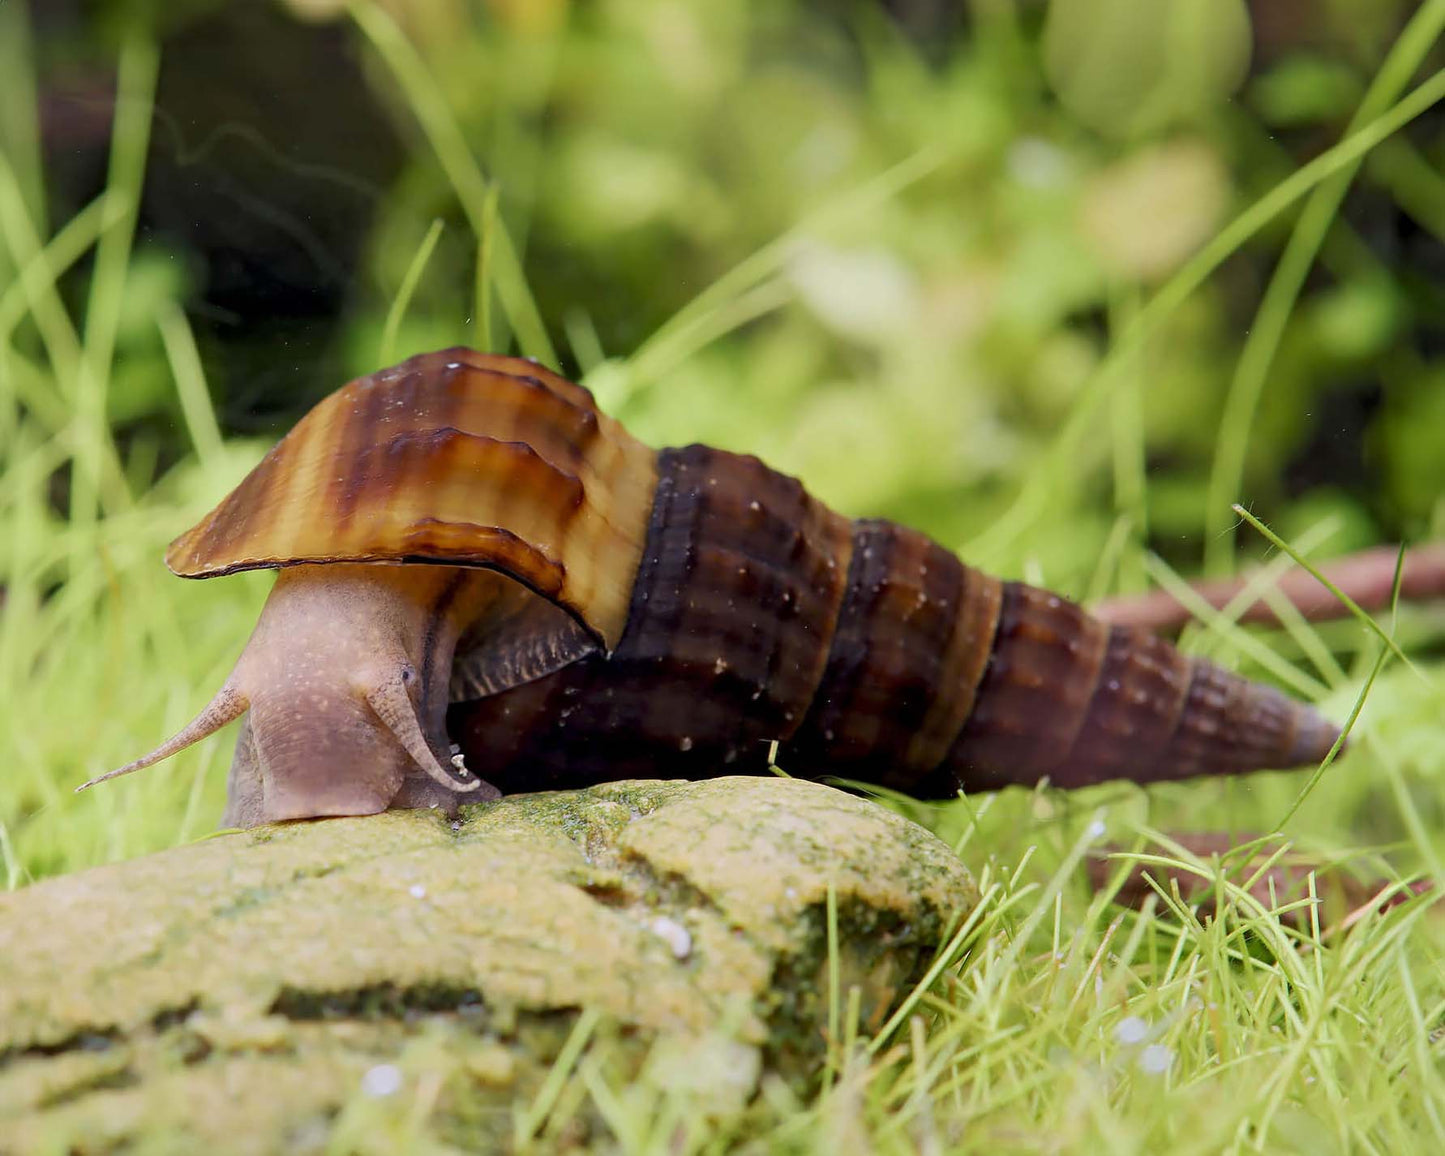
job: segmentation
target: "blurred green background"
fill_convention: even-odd
[[[1427,538],[1445,529],[1445,123],[1429,96],[1387,124],[1379,119],[1440,63],[1441,5],[1386,0],[858,0],[851,3],[511,0],[33,2],[0,4],[0,580],[0,847],[10,883],[191,837],[214,823],[230,738],[207,744],[166,769],[74,801],[69,786],[148,748],[202,704],[240,648],[267,584],[263,575],[187,585],[164,574],[163,544],[202,514],[309,405],[350,377],[423,349],[461,342],[534,354],[585,381],[640,436],[657,445],[698,440],[759,454],[844,512],[906,519],[986,567],[1083,597],[1145,588],[1151,556],[1185,573],[1228,573],[1267,549],[1229,510],[1235,500],[1322,557],[1381,541]],[[1281,660],[1309,668],[1302,687],[1349,711],[1368,637],[1356,625],[1326,633],[1326,654],[1283,638]],[[1362,125],[1380,129],[1369,153],[1329,151]]]
[[[594,376],[606,399],[654,440],[700,439],[761,452],[843,507],[912,518],[953,542],[980,532],[1061,424],[1109,341],[1146,297],[1233,214],[1339,138],[1413,5],[1382,0],[1208,0],[849,4],[388,0],[482,171],[491,181],[562,370]],[[403,91],[340,2],[226,3],[184,0],[137,19],[135,4],[35,4],[32,53],[40,139],[25,140],[24,102],[8,99],[8,148],[38,224],[67,221],[106,185],[118,50],[139,23],[160,45],[153,120],[106,416],[126,452],[142,444],[156,461],[132,477],[144,486],[190,451],[154,314],[167,301],[188,312],[223,432],[273,436],[346,377],[376,368],[380,324],[432,220],[443,228],[395,346],[396,355],[469,338],[477,246],[464,206]],[[1435,357],[1445,319],[1440,117],[1428,115],[1375,152],[1345,202],[1279,342],[1247,441],[1243,479],[1228,494],[1288,527],[1333,510],[1352,543],[1426,534],[1441,519],[1445,401]],[[1286,213],[1240,251],[1159,332],[1135,364],[1149,485],[1141,503],[1152,543],[1186,565],[1227,512],[1207,508],[1207,484],[1230,377],[1293,216]],[[1090,564],[1119,506],[1107,470],[1091,469],[1033,548],[1067,586]],[[785,235],[787,251],[703,331],[659,349],[658,329],[731,268]],[[849,210],[854,191],[913,158],[891,189]],[[1080,450],[1091,467],[1111,458],[1107,427]],[[603,362],[639,355],[645,364],[623,385]],[[63,288],[84,290],[84,260]]]

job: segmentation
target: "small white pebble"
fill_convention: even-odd
[[[679,740],[679,749],[684,752],[690,751],[693,747],[693,741],[691,737],[685,736]]]
[[[1173,1050],[1167,1046],[1160,1044],[1153,1044],[1144,1048],[1139,1057],[1139,1065],[1142,1070],[1151,1074],[1162,1074],[1168,1071],[1173,1062]]]
[[[1117,1041],[1124,1044],[1136,1044],[1142,1042],[1148,1034],[1148,1024],[1142,1018],[1135,1016],[1129,1016],[1123,1020],[1116,1026],[1114,1034]]]
[[[409,894],[414,898],[419,900],[425,898],[427,893],[425,887],[420,884],[412,884],[409,889]]]
[[[397,1066],[390,1064],[382,1064],[371,1068],[362,1076],[361,1087],[365,1095],[378,1098],[395,1094],[402,1086],[402,1073]]]
[[[452,755],[450,762],[457,772],[459,777],[465,779],[470,777],[470,770],[465,766],[464,757],[460,752]]]
[[[649,925],[650,930],[667,943],[676,959],[681,960],[685,959],[690,955],[692,948],[692,938],[687,929],[673,919],[664,916],[660,916],[653,919]]]

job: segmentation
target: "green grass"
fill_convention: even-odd
[[[1335,870],[1391,879],[1441,875],[1445,696],[1429,647],[1442,636],[1438,613],[1405,607],[1396,631],[1354,622],[1265,633],[1235,626],[1230,610],[1204,615],[1184,645],[1283,684],[1354,727],[1351,750],[1317,774],[1081,792],[1016,791],[936,805],[887,800],[937,831],[977,871],[984,896],[892,1021],[871,1035],[831,969],[826,1072],[808,1095],[769,1077],[754,1103],[720,1113],[652,1071],[623,1087],[610,1082],[606,1026],[584,1016],[547,1086],[516,1114],[516,1137],[545,1151],[585,1118],[630,1152],[1425,1152],[1445,1146],[1445,1092],[1436,1040],[1445,1011],[1445,936],[1426,899],[1415,899],[1337,930],[1335,910],[1257,900],[1243,865],[1193,862],[1160,833],[1186,828],[1268,833],[1319,858],[1322,896]],[[704,439],[767,453],[839,502],[877,500],[909,511],[940,490],[950,505],[930,527],[991,568],[1096,595],[1148,581],[1178,585],[1176,572],[1144,547],[1164,486],[1145,466],[1161,438],[1151,416],[1163,345],[1192,333],[1221,265],[1278,228],[1278,216],[1303,201],[1247,339],[1209,431],[1204,549],[1212,569],[1235,565],[1233,501],[1245,494],[1258,407],[1309,272],[1369,151],[1445,96],[1445,72],[1407,84],[1439,36],[1445,5],[1429,0],[1399,39],[1339,144],[1262,190],[1162,282],[1108,288],[1108,342],[1062,402],[1041,401],[1043,435],[1013,429],[966,390],[982,374],[951,333],[910,332],[843,367],[817,351],[838,338],[810,323],[793,268],[805,246],[871,238],[870,227],[932,230],[952,245],[970,226],[927,210],[940,179],[982,164],[976,140],[914,141],[854,180],[824,189],[772,239],[718,253],[717,270],[627,355],[605,351],[590,314],[544,319],[463,118],[400,29],[379,6],[353,4],[353,19],[397,88],[473,234],[462,241],[431,224],[377,316],[357,323],[362,360],[406,353],[437,328],[433,257],[454,245],[477,255],[466,279],[472,309],[451,339],[488,335],[555,364],[553,336],[565,332],[602,402],[650,440]],[[138,319],[126,310],[146,268],[132,241],[156,62],[154,46],[138,35],[124,48],[108,190],[53,232],[41,220],[33,191],[44,185],[32,152],[0,153],[0,767],[0,871],[8,888],[207,836],[220,810],[231,735],[210,739],[163,767],[76,797],[73,786],[148,749],[187,720],[225,678],[269,586],[264,574],[182,583],[159,564],[167,541],[200,517],[257,460],[265,445],[222,438],[178,287]],[[161,370],[172,378],[172,404],[194,453],[156,479],[153,444],[116,438],[106,414],[120,381]],[[381,1106],[350,1105],[338,1121],[334,1151],[437,1150],[425,1104],[406,1093]],[[1133,859],[1209,878],[1224,913],[1204,922],[1163,883],[1140,912],[1109,901]],[[967,418],[1016,448],[1005,457],[983,433],[968,448],[997,465],[930,474],[928,425]],[[839,407],[889,445],[923,444],[914,461],[851,460],[835,446]],[[874,80],[901,100],[922,83],[902,47],[879,42]],[[1104,841],[1125,848],[1110,886],[1096,892],[1083,880],[1082,859]],[[1329,547],[1337,518],[1283,536],[1308,558]],[[30,107],[25,77],[0,78],[0,105]],[[812,394],[814,377],[851,373],[861,387]],[[936,92],[907,107],[924,124]],[[1047,205],[1031,227],[1050,238]]]

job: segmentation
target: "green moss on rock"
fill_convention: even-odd
[[[0,1150],[267,1152],[347,1147],[349,1132],[411,1143],[417,1132],[464,1149],[491,1150],[511,1137],[516,1111],[530,1103],[584,1008],[597,1019],[615,1074],[677,1082],[676,1066],[658,1055],[707,1056],[706,1096],[745,1100],[767,1066],[795,1075],[815,1069],[823,1051],[828,999],[825,907],[830,881],[838,900],[844,985],[859,985],[864,1023],[876,1024],[927,964],[949,924],[977,901],[972,880],[953,854],[927,832],[877,805],[804,781],[734,778],[697,782],[624,782],[576,792],[516,796],[469,810],[454,824],[433,813],[406,812],[261,828],[45,883],[0,901]]]

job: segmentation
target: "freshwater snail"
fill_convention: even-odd
[[[847,520],[756,459],[696,445],[653,452],[596,408],[589,392],[529,361],[450,348],[352,381],[313,408],[213,512],[172,544],[165,560],[177,575],[202,578],[260,567],[279,568],[276,584],[234,672],[198,718],[153,752],[93,782],[152,765],[246,713],[228,784],[227,825],[423,806],[610,779],[764,772],[771,740],[788,772],[865,780],[928,797],[1041,780],[1069,787],[1118,777],[1142,781],[1318,763],[1339,733],[1309,707],[1177,650],[1141,629],[1107,627],[1058,595],[976,572],[923,534],[884,520]]]

